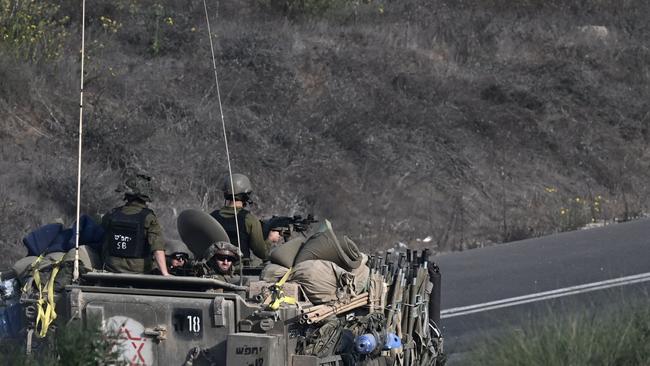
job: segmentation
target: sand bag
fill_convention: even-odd
[[[352,271],[352,273],[354,276],[354,291],[357,295],[362,293],[367,292],[370,272],[370,268],[367,266],[368,256],[362,253],[361,265],[357,268]]]
[[[323,260],[307,260],[298,264],[293,267],[293,271],[290,277],[290,281],[300,284],[308,299],[314,304],[320,304],[338,300],[342,300],[350,297],[354,291],[354,276],[331,261]]]
[[[272,263],[268,263],[262,270],[260,276],[260,280],[268,282],[276,282],[280,280],[286,273],[289,269],[289,268],[276,264]]]

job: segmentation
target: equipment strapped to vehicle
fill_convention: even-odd
[[[284,295],[283,286],[289,277],[292,271],[291,267],[287,272],[278,282],[273,285],[269,287],[269,289],[271,300],[269,305],[269,309],[274,310],[278,310],[282,303],[286,303],[292,305],[297,304],[297,300],[293,297]]]
[[[36,320],[34,326],[37,336],[41,338],[46,336],[50,325],[57,317],[55,309],[55,281],[60,269],[60,265],[63,259],[63,254],[59,258],[54,260],[46,267],[39,267],[46,256],[42,255],[36,258],[32,263],[29,270],[32,277],[26,281],[22,289],[23,295],[30,296],[36,290]],[[43,280],[41,270],[50,269],[45,279]]]

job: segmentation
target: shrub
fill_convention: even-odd
[[[547,317],[530,322],[521,329],[507,332],[498,337],[481,343],[471,355],[469,364],[494,365],[504,366],[515,365],[638,365],[647,365],[650,361],[650,312],[645,302],[648,297],[644,299],[622,300],[623,305],[609,305],[604,309],[594,309],[564,316],[558,316],[552,313]]]
[[[15,0],[0,0],[0,43],[6,46],[19,59],[31,61],[38,61],[44,59],[54,59],[60,57],[68,33],[65,26],[69,22],[69,17],[59,13],[60,6],[45,1]]]
[[[6,365],[47,366],[63,365],[70,366],[103,365],[119,365],[124,364],[118,361],[119,352],[117,336],[104,334],[98,324],[90,324],[85,327],[78,322],[74,322],[58,328],[42,340],[36,338],[32,355],[26,355],[22,342],[15,340],[9,341],[4,339],[0,346],[0,364]]]

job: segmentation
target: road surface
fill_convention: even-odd
[[[441,324],[446,343],[446,351],[451,354],[450,365],[462,364],[458,355],[470,350],[476,339],[506,328],[510,329],[532,318],[562,311],[582,311],[588,308],[614,305],[631,297],[647,296],[650,291],[650,219],[636,221],[565,233],[472,250],[441,255],[435,258],[442,272],[442,317]]]

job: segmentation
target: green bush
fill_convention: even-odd
[[[59,57],[63,49],[64,41],[68,35],[65,25],[69,22],[69,17],[59,13],[60,6],[45,1],[21,0],[0,0],[0,44],[8,49],[18,58],[23,60],[36,61],[43,59],[54,59]]]
[[[514,330],[500,337],[485,342],[477,347],[470,357],[468,364],[495,365],[503,366],[518,365],[536,366],[557,365],[650,365],[650,311],[643,300],[603,311],[593,311],[577,313],[567,316],[557,316],[551,315],[539,321],[532,322],[520,330]]]
[[[23,365],[30,366],[34,365],[48,366],[53,365],[79,366],[94,365],[119,365],[118,356],[117,337],[103,333],[98,325],[89,325],[84,327],[79,323],[72,323],[50,332],[47,338],[40,340],[35,337],[33,355],[27,356],[21,343],[16,341],[0,343],[0,365]]]

